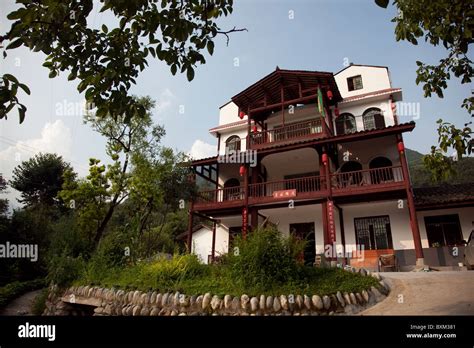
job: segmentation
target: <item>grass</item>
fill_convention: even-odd
[[[35,279],[37,280],[23,281],[24,282],[16,281],[8,284],[0,288],[0,308],[2,308],[8,304],[12,300],[16,298],[29,291],[35,290],[41,288],[45,285],[43,279]]]
[[[243,287],[242,282],[232,276],[228,268],[224,265],[203,265],[193,260],[191,255],[176,256],[171,260],[160,260],[128,267],[110,269],[104,274],[87,273],[75,282],[76,286],[88,284],[111,288],[112,287],[123,289],[137,289],[142,291],[179,292],[189,295],[196,295],[208,292],[222,296],[226,294],[234,296],[239,296],[245,293],[252,297],[262,294],[269,295],[291,294],[324,295],[334,293],[338,291],[345,292],[359,292],[372,286],[378,286],[377,280],[372,277],[366,277],[339,269],[331,268],[317,268],[302,266],[297,277],[292,280],[270,284],[257,284]]]
[[[46,307],[46,302],[48,295],[48,288],[44,288],[41,292],[34,300],[32,307],[32,314],[34,315],[41,316],[44,311]]]

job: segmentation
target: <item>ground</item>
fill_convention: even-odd
[[[27,293],[17,298],[12,301],[2,310],[0,310],[0,315],[7,316],[17,316],[32,315],[32,306],[35,298],[40,294],[42,290],[36,290]]]
[[[362,315],[474,315],[474,271],[444,271],[440,272],[415,272],[381,273],[391,287],[391,294],[383,301],[365,311],[360,313]]]

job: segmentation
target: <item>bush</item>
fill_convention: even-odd
[[[0,308],[4,307],[7,304],[12,300],[16,298],[29,291],[35,290],[46,285],[43,279],[36,279],[38,280],[33,280],[21,282],[17,281],[6,285],[0,288]]]
[[[249,234],[246,240],[237,237],[234,252],[224,258],[224,263],[229,269],[233,279],[244,287],[250,287],[265,288],[269,285],[273,285],[291,282],[293,280],[297,280],[302,265],[298,260],[298,256],[304,251],[305,243],[294,238],[295,237],[284,238],[276,228],[270,227],[258,229]]]
[[[32,307],[32,314],[38,316],[42,315],[44,311],[46,308],[46,302],[48,295],[48,288],[44,288],[41,292],[34,300]]]
[[[48,268],[48,276],[45,278],[49,281],[59,286],[66,286],[79,277],[84,272],[86,264],[82,256],[74,257],[68,255],[66,251],[61,254],[50,258]]]

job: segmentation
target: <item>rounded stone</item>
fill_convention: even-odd
[[[212,298],[210,293],[206,293],[203,297],[202,305],[202,309],[204,310],[208,308],[211,302],[211,300]]]
[[[156,296],[155,303],[158,307],[159,308],[161,308],[162,304],[163,295],[160,293],[159,292]]]
[[[382,280],[380,274],[376,272],[374,272],[373,274],[372,272],[372,277],[373,277],[378,280],[380,280],[378,281]]]
[[[265,310],[266,306],[266,299],[265,295],[261,294],[263,295],[260,295],[259,303],[259,307],[261,310]]]
[[[229,309],[231,308],[232,300],[232,296],[228,295],[225,295],[224,298],[224,307],[225,309]]]
[[[133,307],[132,314],[134,316],[139,316],[142,308],[141,307],[140,305],[136,305]]]
[[[295,301],[295,303],[298,309],[302,309],[304,305],[304,301],[302,296],[301,295],[297,295]]]
[[[356,297],[354,293],[350,293],[349,295],[351,302],[351,304],[356,305],[357,305],[357,301]]]
[[[154,290],[151,294],[150,298],[150,302],[151,304],[155,304],[156,302],[157,292],[155,291]]]
[[[143,307],[140,313],[141,316],[148,316],[150,315],[150,311],[148,307]]]
[[[273,301],[273,309],[275,312],[279,312],[281,310],[281,306],[280,301],[278,298],[279,297],[275,297]]]
[[[249,305],[250,300],[249,296],[245,294],[244,293],[241,297],[241,308],[245,310],[248,308],[248,303]]]
[[[324,309],[329,310],[330,306],[331,306],[331,302],[330,298],[326,295],[324,295],[322,299],[323,301]]]
[[[351,300],[349,295],[346,291],[345,293],[344,291],[343,296],[346,304],[351,304]]]
[[[178,292],[176,292],[173,297],[172,303],[175,307],[179,305],[180,301],[180,293]]]
[[[147,295],[148,294],[144,293],[142,294],[141,294],[139,302],[142,305],[146,305],[148,301],[147,300]]]
[[[355,295],[358,303],[361,304],[365,303],[364,302],[364,300],[361,294],[360,293],[356,293]]]
[[[304,296],[304,305],[307,310],[311,310],[311,300],[309,296],[305,295]]]
[[[204,296],[202,295],[198,295],[200,296],[197,296],[195,305],[196,309],[200,310],[202,308],[202,304]]]
[[[312,303],[314,307],[318,310],[322,310],[324,307],[323,301],[320,296],[316,295],[313,295],[312,298]]]
[[[257,297],[252,297],[250,300],[250,308],[252,312],[256,312],[258,310],[259,300],[258,301]]]
[[[219,308],[221,301],[217,295],[214,295],[210,303],[212,310],[214,311],[218,309],[220,309]]]
[[[270,310],[271,309],[273,308],[273,296],[268,296],[266,299],[266,309]]]
[[[234,297],[232,300],[231,306],[232,310],[236,312],[237,311],[239,310],[240,306],[240,301],[238,297]]]
[[[150,316],[158,316],[160,311],[161,310],[157,307],[153,307],[151,311],[150,312]]]
[[[340,291],[339,290],[336,294],[336,296],[337,300],[342,307],[344,307],[346,304],[342,295]]]
[[[162,298],[161,305],[163,308],[167,306],[168,302],[168,299],[170,295],[169,293],[165,293]]]
[[[282,309],[286,311],[287,310],[289,309],[289,306],[287,297],[285,295],[281,295],[280,297],[280,301]]]

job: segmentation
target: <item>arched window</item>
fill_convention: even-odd
[[[361,171],[363,166],[358,162],[354,161],[348,161],[343,164],[340,169],[340,172],[338,185],[339,187],[358,186],[362,183],[362,175]]]
[[[385,126],[385,122],[384,117],[380,109],[376,108],[369,108],[364,112],[363,117],[364,130],[378,129],[386,127]]]
[[[233,135],[226,140],[226,153],[230,151],[235,151],[240,150],[240,140],[241,140],[239,136]]]
[[[373,159],[369,164],[369,169],[378,169],[371,171],[371,184],[378,184],[388,182],[392,182],[394,179],[393,173],[392,164],[391,160],[385,157],[381,156]]]
[[[229,200],[233,200],[242,199],[242,196],[243,192],[240,186],[240,182],[237,178],[232,178],[227,180],[224,184],[224,193],[223,198],[225,201]]]
[[[352,114],[346,113],[344,113],[339,116],[336,120],[336,131],[338,135],[341,134],[347,134],[352,133],[357,131],[355,118]]]

